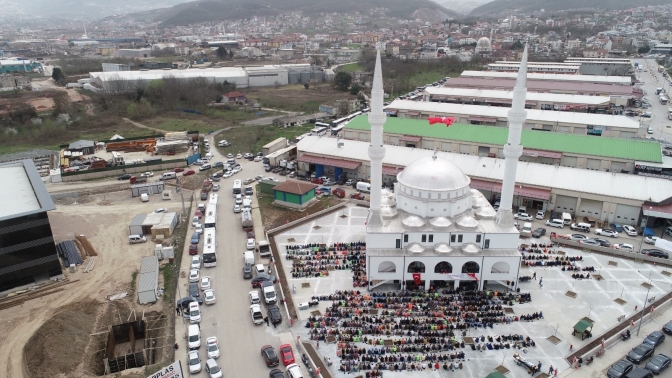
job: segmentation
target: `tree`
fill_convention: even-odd
[[[52,73],[52,78],[56,83],[61,84],[65,82],[66,78],[60,67],[54,67]]]
[[[349,92],[353,95],[358,95],[361,89],[361,87],[358,83],[354,83],[350,88]]]
[[[217,50],[217,56],[221,59],[225,59],[228,57],[228,53],[226,49],[222,46],[220,46]]]
[[[347,91],[352,81],[352,77],[347,73],[342,71],[335,75],[334,80],[334,84],[337,89],[343,91]]]
[[[651,48],[647,45],[648,46],[645,46],[638,48],[637,52],[640,54],[644,54],[649,52]]]

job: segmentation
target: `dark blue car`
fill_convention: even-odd
[[[196,232],[192,235],[191,240],[191,244],[198,244],[200,240],[200,233]]]

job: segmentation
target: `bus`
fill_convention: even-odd
[[[242,190],[242,184],[241,180],[235,180],[233,186],[233,192],[234,198],[237,194],[241,194]]]
[[[203,257],[203,261],[204,267],[212,267],[216,266],[217,255],[216,254],[216,246],[215,235],[216,231],[213,229],[206,229],[204,232],[204,240]]]
[[[215,210],[216,209],[218,201],[218,194],[214,193],[211,193],[210,196],[208,204],[212,204],[215,206]]]
[[[331,129],[331,135],[332,135],[336,136],[345,126],[346,125],[342,125],[335,127]]]
[[[330,127],[330,125],[329,123],[319,122],[315,122],[314,126],[316,127],[314,128],[326,128]]]
[[[204,229],[216,229],[217,207],[215,204],[209,203],[206,206],[204,219]]]

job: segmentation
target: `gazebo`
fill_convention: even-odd
[[[592,337],[592,333],[591,333],[593,325],[593,323],[585,319],[582,319],[574,325],[573,330],[574,328],[572,335],[576,335],[578,332],[581,336],[582,341],[586,338]]]

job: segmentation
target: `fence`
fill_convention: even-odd
[[[663,266],[672,267],[672,263],[670,260],[666,259],[648,256],[637,252],[630,252],[623,250],[618,250],[613,248],[590,245],[577,242],[565,239],[555,238],[551,238],[551,241],[558,244],[582,250],[604,254],[638,261],[655,263]]]
[[[150,168],[156,170],[168,170],[179,167],[186,167],[186,159],[172,159],[170,160],[152,161],[142,164],[123,165],[92,170],[86,170],[75,172],[62,172],[62,181],[67,181],[65,182],[107,177],[118,174],[135,173],[141,173],[146,171]]]

